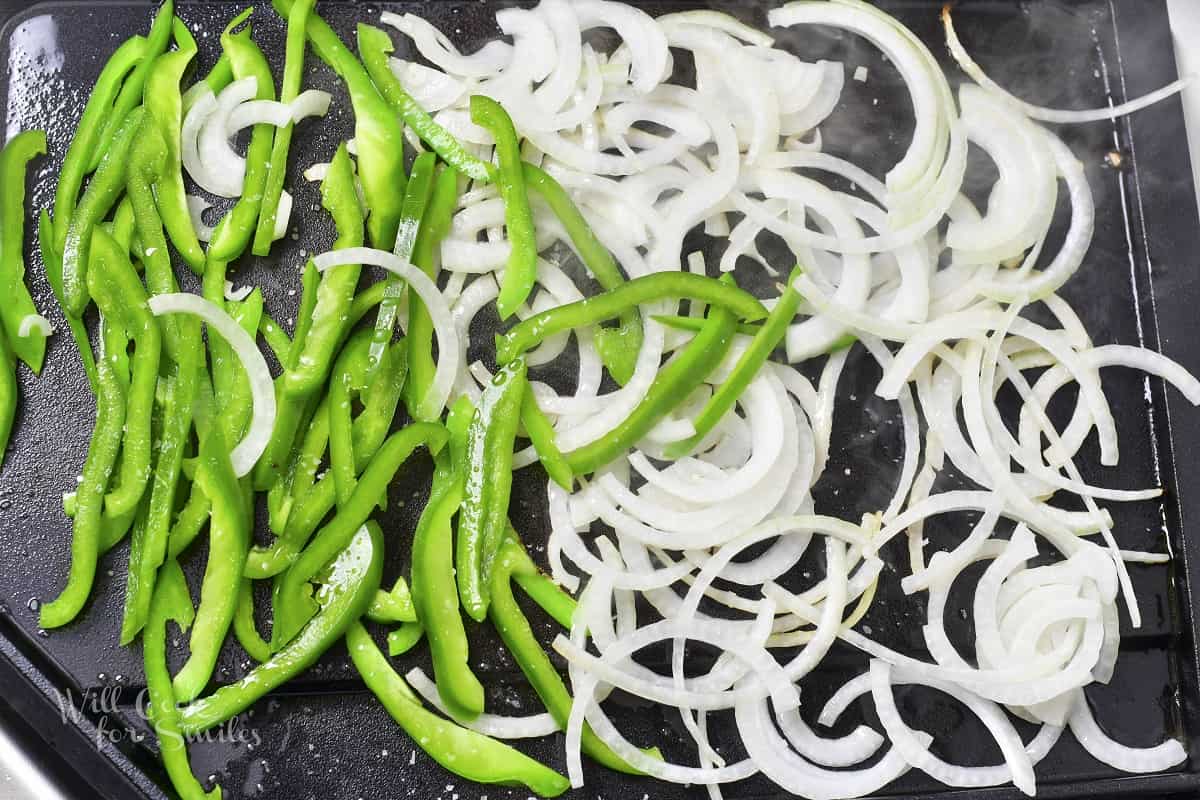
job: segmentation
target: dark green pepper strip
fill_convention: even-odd
[[[342,332],[347,329],[348,310],[353,300],[361,269],[357,266],[345,266],[322,274],[315,307],[311,316],[311,326],[303,338],[297,336],[295,340],[302,349],[296,363],[290,367],[285,378],[285,390],[292,395],[305,395],[317,390],[328,377]],[[334,250],[358,247],[363,244],[363,219],[355,187],[353,168],[344,143],[339,146],[321,186],[322,204],[334,220],[339,235],[332,246]]]
[[[704,317],[696,317],[677,315],[652,315],[654,320],[665,326],[676,330],[698,332],[704,327],[705,321]],[[737,325],[735,329],[737,333],[749,336],[756,336],[763,325],[742,323]]]
[[[118,127],[126,116],[142,102],[143,88],[155,59],[167,49],[171,36],[174,18],[172,0],[164,0],[152,22],[143,56],[124,81],[111,109],[105,109],[103,124],[93,149],[84,156],[88,159],[88,171],[96,170],[102,158],[106,156],[111,142],[115,141]]]
[[[436,156],[429,151],[418,156],[413,163],[402,206],[402,211],[394,249],[395,254],[406,261],[411,259],[419,227],[432,191]],[[395,276],[387,276],[384,296],[379,308],[369,354],[370,373],[374,375],[383,359],[384,351],[392,340],[398,310],[405,287],[405,282]]]
[[[368,688],[374,693],[400,727],[430,756],[449,771],[471,781],[488,784],[522,784],[543,797],[555,797],[566,791],[571,784],[565,777],[504,743],[462,727],[425,709],[405,681],[396,673],[364,627],[357,622],[347,629],[346,643],[353,662]]]
[[[410,622],[417,622],[417,617],[409,585],[401,575],[397,580],[392,589],[387,591],[380,589],[365,613],[366,618],[374,622],[383,623]]]
[[[56,599],[42,605],[39,620],[42,628],[49,629],[60,627],[72,621],[80,612],[87,601],[94,581],[99,548],[104,493],[120,447],[124,422],[125,404],[118,381],[107,358],[103,354],[97,363],[99,391],[97,398],[97,417],[80,483],[76,491],[76,507],[71,548],[71,565],[66,587]],[[111,323],[102,317],[101,328]]]
[[[458,523],[456,547],[456,574],[461,602],[467,614],[478,622],[487,616],[489,580],[492,563],[504,533],[511,491],[513,446],[521,413],[521,407],[528,385],[524,359],[518,359],[499,371],[482,395],[468,430],[462,505]]]
[[[254,234],[263,200],[275,128],[267,124],[257,124],[253,128],[246,154],[246,165],[242,194],[233,207],[216,226],[209,247],[209,258],[225,262],[233,261],[245,251]],[[256,78],[257,100],[275,100],[274,83],[270,67],[261,50],[252,39],[249,25],[237,33],[232,33],[249,15],[253,8],[247,10],[230,22],[221,35],[222,48],[229,54],[234,79]]]
[[[19,393],[15,372],[16,364],[15,357],[9,344],[5,333],[0,328],[0,466],[3,463],[15,419]]]
[[[168,544],[168,558],[177,558],[195,540],[209,520],[211,507],[207,497],[199,486],[193,484],[189,498],[177,516],[174,524],[171,528]]]
[[[181,714],[181,729],[184,734],[196,734],[217,726],[245,710],[266,694],[306,670],[347,631],[363,613],[380,585],[383,559],[383,536],[377,524],[370,522],[359,528],[329,566],[328,574],[315,594],[320,611],[290,643],[237,682],[221,687],[210,695],[183,708]]]
[[[536,281],[537,265],[537,251],[532,214],[527,194],[518,138],[511,119],[501,106],[492,99],[482,95],[473,95],[470,99],[470,113],[472,122],[486,129],[494,137],[498,164],[497,183],[504,203],[506,236],[511,248],[496,304],[501,320],[507,319],[526,301]]]
[[[192,270],[199,273],[203,267],[205,255],[198,240],[187,205],[181,156],[182,98],[180,83],[184,74],[198,51],[185,26],[177,20],[175,25],[180,42],[179,49],[165,53],[155,60],[146,79],[144,101],[147,115],[158,126],[166,147],[166,158],[164,167],[155,186],[155,192],[159,210],[168,234],[177,251]]]
[[[572,699],[566,686],[537,639],[514,597],[510,581],[515,573],[536,571],[523,548],[513,536],[507,536],[502,544],[492,576],[490,618],[504,643],[560,728],[565,731],[571,709]],[[640,774],[597,738],[586,723],[582,735],[582,751],[607,768],[630,774]]]
[[[133,36],[121,44],[105,64],[85,106],[60,170],[53,207],[55,223],[51,230],[52,235],[43,242],[43,250],[48,242],[53,244],[54,251],[61,254],[64,250],[69,223],[73,217],[84,176],[89,172],[88,165],[95,151],[106,119],[114,113],[112,107],[126,74],[142,60],[147,50],[147,40],[141,36]]]
[[[396,657],[406,653],[418,644],[425,634],[423,626],[417,621],[402,623],[399,627],[388,634],[387,639],[389,656]]]
[[[726,309],[744,321],[752,322],[765,318],[768,312],[756,298],[737,287],[712,278],[691,273],[677,272],[664,273],[660,272],[636,278],[602,294],[536,314],[517,324],[506,333],[497,337],[497,358],[500,363],[507,363],[548,337],[567,330],[596,324],[616,317],[638,305],[668,298],[688,298]]]
[[[439,172],[423,217],[420,223],[410,261],[436,282],[438,257],[441,242],[449,231],[458,198],[458,172],[448,166]],[[408,325],[406,337],[408,343],[409,381],[405,391],[406,406],[414,419],[423,407],[422,402],[432,385],[436,369],[432,349],[434,330],[428,311],[415,292],[410,292]]]
[[[277,416],[270,441],[254,472],[254,485],[256,490],[266,490],[283,478],[295,441],[305,404],[295,402],[286,389],[286,378],[288,371],[298,363],[303,345],[311,325],[319,288],[322,279],[313,262],[308,260],[302,278],[302,292],[291,346],[283,365],[285,373],[275,380],[275,390],[277,401]]]
[[[261,317],[258,332],[282,366],[292,345],[292,340],[288,335],[270,315],[264,313]]]
[[[233,622],[234,631],[239,643],[250,657],[260,663],[264,662],[270,659],[272,653],[269,643],[264,640],[256,628],[254,617],[253,587],[250,579],[243,579],[239,593],[238,602]]]
[[[122,465],[116,485],[105,498],[105,510],[111,515],[122,515],[135,508],[145,491],[151,470],[152,444],[151,423],[159,371],[161,340],[158,322],[148,307],[146,292],[126,253],[103,229],[97,228],[93,234],[93,258],[87,281],[98,306],[112,320],[119,320],[135,344],[125,420],[125,434],[122,446]]]
[[[716,390],[693,421],[695,433],[688,439],[672,443],[665,448],[667,458],[676,459],[691,453],[735,404],[765,363],[770,355],[783,339],[799,308],[802,298],[793,286],[801,271],[798,266],[792,273],[787,285],[779,300],[727,378]]]
[[[167,662],[167,623],[174,621],[184,632],[190,627],[194,614],[184,576],[176,561],[164,563],[154,594],[151,614],[144,639],[144,667],[150,702],[149,716],[158,739],[160,755],[175,790],[183,800],[219,800],[221,792],[218,787],[206,793],[191,770],[184,737],[180,729],[180,714]]]
[[[491,182],[496,176],[495,167],[468,152],[459,141],[432,118],[405,90],[402,84],[391,70],[388,57],[395,49],[389,35],[381,29],[361,23],[357,27],[359,51],[366,69],[379,91],[408,127],[452,168],[476,181],[484,183]]]
[[[532,391],[527,391],[522,404],[521,413],[522,424],[548,476],[569,492],[573,490],[574,476],[570,467],[556,443],[556,432],[540,408]]]
[[[564,228],[574,249],[586,267],[605,290],[611,290],[625,282],[625,278],[612,255],[600,242],[570,196],[557,180],[534,164],[524,163],[523,170],[526,183],[550,208]],[[641,323],[636,309],[631,309],[620,316],[620,325],[615,328],[601,328],[596,333],[596,347],[602,361],[617,382],[623,386],[632,376],[643,339]]]
[[[273,243],[279,204],[287,171],[288,156],[295,123],[290,123],[275,132],[262,204],[253,241],[252,252],[259,256],[267,256]],[[289,103],[298,96],[302,83],[306,42],[306,28],[309,15],[312,11],[314,0],[299,0],[293,4],[287,23],[284,69],[280,92],[280,102]]]
[[[55,228],[47,211],[43,209],[39,214],[38,227],[39,247],[47,279],[59,304],[62,308],[94,396],[100,392],[96,365],[87,331],[79,317],[66,313],[63,291],[62,260],[53,242]]]
[[[382,97],[361,63],[320,16],[314,12],[309,15],[306,28],[308,39],[319,57],[346,83],[355,116],[355,139],[358,151],[358,169],[369,214],[367,224],[372,247],[391,250],[395,243],[406,179],[404,169],[404,144],[401,124],[396,114]],[[287,19],[297,0],[273,0],[273,4],[279,14]]]
[[[630,415],[608,434],[564,455],[577,476],[594,472],[620,456],[639,441],[668,413],[677,406],[719,365],[732,340],[735,323],[733,312],[715,305],[710,311],[705,327],[671,360],[658,373],[646,395]]]
[[[11,348],[16,357],[28,365],[35,374],[40,372],[45,354],[45,335],[41,330],[31,331],[24,336],[20,335],[21,322],[27,316],[39,313],[25,282],[25,273],[23,240],[24,236],[26,166],[31,159],[46,152],[46,132],[39,130],[23,131],[11,138],[0,153],[0,263],[0,297],[5,298],[0,308],[0,316]]]
[[[414,423],[388,438],[363,474],[350,499],[305,548],[277,585],[272,643],[276,650],[292,639],[316,611],[312,598],[307,595],[305,588],[318,572],[347,542],[367,519],[402,465],[419,446],[426,445],[435,455],[446,442],[447,432],[441,425],[430,423]]]
[[[105,218],[116,203],[126,183],[126,170],[130,160],[130,150],[142,127],[144,112],[140,107],[130,112],[120,125],[108,151],[88,186],[68,225],[65,245],[62,251],[62,282],[64,297],[64,312],[70,316],[81,317],[88,304],[86,276],[93,229]]]
[[[221,647],[234,617],[251,535],[242,495],[229,458],[229,451],[219,427],[214,427],[202,441],[196,480],[212,504],[208,560],[202,585],[200,602],[190,640],[190,657],[174,679],[174,688],[181,702],[190,702],[201,693],[211,678]]]

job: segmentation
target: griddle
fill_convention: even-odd
[[[60,503],[81,469],[95,409],[68,335],[53,336],[41,379],[21,373],[22,404],[9,456],[0,473],[0,691],[11,714],[54,754],[54,768],[85,795],[120,800],[171,796],[139,707],[143,684],[140,647],[118,648],[127,545],[102,559],[92,600],[79,622],[49,634],[38,629],[36,608],[60,589],[67,573],[70,527]],[[1094,761],[1067,734],[1037,769],[1040,797],[1194,797],[1200,795],[1200,676],[1194,594],[1200,583],[1200,472],[1190,467],[1200,449],[1200,413],[1156,379],[1114,370],[1103,378],[1121,431],[1121,467],[1099,469],[1093,442],[1080,455],[1085,479],[1119,487],[1164,485],[1162,501],[1111,506],[1121,546],[1174,553],[1170,566],[1130,568],[1146,623],[1133,631],[1124,615],[1121,654],[1112,683],[1086,690],[1101,725],[1125,744],[1150,745],[1172,735],[1188,741],[1189,761],[1165,774],[1128,777]],[[1085,167],[1098,204],[1095,240],[1084,266],[1064,290],[1097,342],[1149,345],[1200,374],[1200,235],[1180,102],[1174,97],[1129,118],[1061,129]],[[259,703],[220,739],[190,747],[197,775],[219,780],[229,798],[383,798],[524,800],[528,791],[472,785],[442,770],[410,742],[358,680],[342,647],[335,647],[310,672]],[[1139,95],[1177,77],[1165,2],[1003,2],[960,2],[956,17],[962,39],[994,78],[1035,103],[1066,107],[1093,107]],[[100,66],[122,39],[147,29],[150,3],[60,0],[32,5],[0,0],[0,90],[8,133],[39,126],[48,132],[50,155],[32,163],[28,198],[33,208],[47,207],[68,140]],[[804,58],[843,60],[848,78],[841,107],[822,128],[828,149],[881,173],[901,155],[912,127],[910,102],[886,61],[864,40],[818,29],[779,33],[779,42]],[[872,396],[879,369],[857,348],[840,384],[831,461],[815,492],[818,510],[850,517],[882,507],[896,479],[903,450],[894,405]],[[290,328],[305,254],[327,249],[334,235],[302,168],[328,158],[353,125],[345,90],[310,52],[304,83],[334,92],[334,108],[326,122],[305,122],[293,140],[288,188],[296,197],[292,228],[267,259],[244,259],[233,272],[234,283],[262,286],[270,313]],[[348,42],[358,20],[374,21],[382,7],[424,15],[468,52],[498,34],[492,2],[320,3],[319,11]],[[937,753],[959,764],[998,763],[999,750],[967,712],[948,698],[918,689],[898,689],[900,708],[909,723],[934,733]],[[924,611],[900,592],[898,574],[889,567],[863,627],[892,647],[919,654]],[[494,635],[473,628],[473,653],[492,708],[505,713],[533,712],[537,702]],[[389,543],[388,578],[404,570],[408,542],[429,481],[429,464],[418,459],[403,472],[383,520]],[[572,800],[691,800],[705,791],[619,775],[587,765],[587,788],[567,793]],[[618,696],[612,713],[633,740],[660,743],[669,756],[689,756],[680,720]],[[842,681],[865,668],[866,658],[839,643],[803,688],[803,713],[811,718]],[[193,28],[200,47],[199,70],[207,70],[219,53],[218,33],[243,4],[184,1],[176,11]],[[515,486],[515,521],[538,558],[547,533],[543,475],[522,475]],[[940,2],[881,2],[928,43],[956,85],[963,77],[945,55],[937,14]],[[914,770],[879,796],[910,798],[1016,798],[1016,789],[950,790]],[[282,66],[284,26],[264,0],[251,18],[256,38],[277,70]],[[36,214],[27,218],[26,256],[34,297],[53,322],[61,322],[34,245]],[[218,665],[217,682],[234,681],[253,665],[231,638]],[[786,797],[765,779],[755,779],[725,788],[730,800]],[[946,622],[955,641],[970,641],[970,626],[954,612],[970,607],[967,589],[952,598]],[[710,3],[762,28],[771,2]],[[561,736],[519,745],[533,755],[563,769]],[[202,540],[183,560],[195,593],[205,556]],[[932,540],[963,534],[960,518],[929,525]],[[974,158],[968,195],[986,190],[988,170]],[[874,715],[865,701],[853,707],[838,731]],[[644,4],[653,13],[696,6],[669,0]],[[401,671],[426,660],[419,648],[396,662]],[[536,627],[548,642],[555,628],[531,607]],[[542,377],[559,384],[571,370],[568,362]],[[858,65],[868,67],[866,82],[848,80]],[[711,241],[692,235],[688,245],[711,251]],[[884,551],[891,564],[904,564],[900,551]],[[411,54],[397,34],[398,56]],[[180,267],[185,289],[196,286]]]

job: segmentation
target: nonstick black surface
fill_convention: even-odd
[[[102,560],[93,599],[79,622],[49,634],[37,629],[37,602],[55,596],[67,573],[70,526],[61,509],[61,494],[74,488],[93,420],[93,404],[67,334],[53,336],[41,379],[22,374],[22,408],[0,487],[0,692],[103,797],[164,797],[165,780],[137,707],[143,681],[140,647],[117,647],[125,574],[125,546]],[[1111,373],[1104,380],[1122,432],[1120,468],[1101,470],[1090,447],[1079,461],[1086,480],[1124,487],[1163,484],[1163,501],[1111,507],[1122,547],[1176,553],[1172,566],[1131,568],[1145,620],[1140,630],[1126,630],[1113,682],[1087,690],[1101,725],[1126,744],[1147,745],[1200,730],[1193,592],[1200,549],[1186,537],[1200,508],[1200,479],[1191,468],[1200,439],[1200,414],[1159,384],[1130,372]],[[1200,238],[1180,105],[1174,98],[1126,120],[1067,128],[1061,132],[1086,167],[1097,201],[1097,231],[1089,258],[1064,291],[1098,343],[1146,343],[1199,372]],[[222,741],[198,742],[191,749],[196,774],[218,779],[229,798],[526,798],[528,791],[471,785],[443,771],[410,742],[358,680],[342,648],[334,648],[310,673],[254,707]],[[1176,77],[1164,3],[964,2],[957,14],[961,37],[994,78],[1035,103],[1089,108],[1143,93]],[[148,26],[147,4],[51,2],[29,7],[0,0],[0,81],[8,133],[39,126],[47,130],[51,155],[33,164],[30,188],[32,208],[49,205],[59,165],[92,81],[117,43]],[[857,348],[839,388],[831,461],[815,493],[818,510],[852,518],[887,503],[904,452],[895,407],[872,395],[879,368]],[[866,41],[823,30],[779,33],[779,43],[807,59],[828,58],[869,69],[867,82],[847,81],[842,106],[822,128],[826,149],[882,173],[902,154],[912,127],[910,103],[893,70]],[[270,314],[291,328],[304,254],[328,248],[333,233],[302,168],[328,158],[353,125],[345,92],[329,70],[310,54],[305,85],[331,90],[337,98],[326,122],[305,122],[293,140],[288,188],[297,198],[291,231],[267,259],[245,259],[233,273],[234,282],[262,286]],[[1195,743],[1188,763],[1163,776],[1129,777],[1096,763],[1067,735],[1038,768],[1039,794],[1056,797],[1195,795],[1200,783]],[[962,764],[996,763],[1000,753],[981,727],[955,702],[927,692],[899,690],[900,709],[910,723],[934,734],[939,755]],[[889,569],[862,628],[891,646],[919,654],[923,607],[902,595],[896,570]],[[532,713],[536,701],[494,635],[480,627],[473,650],[492,708],[503,713]],[[429,464],[417,458],[396,483],[385,522],[393,576],[404,570],[409,537],[428,488]],[[492,2],[386,3],[425,15],[468,52],[496,34]],[[586,787],[567,796],[613,800],[701,798],[705,790],[621,776],[588,766]],[[689,757],[679,719],[617,697],[613,716],[634,741],[661,744],[670,757]],[[813,717],[829,694],[867,664],[863,656],[840,644],[803,686],[804,710]],[[526,541],[538,552],[545,539],[544,476],[532,468],[517,480],[514,517]],[[217,36],[241,3],[183,3],[177,11],[194,29],[205,70],[220,51]],[[945,56],[934,2],[882,3],[930,44],[956,84],[962,77]],[[1014,797],[1014,788],[950,791],[914,771],[883,793],[895,797]],[[252,18],[256,39],[276,67],[282,67],[284,25],[264,1]],[[355,21],[377,19],[379,4],[321,3],[319,11],[350,42]],[[41,309],[60,322],[33,244],[35,215],[30,214],[26,242],[30,281]],[[252,665],[231,638],[218,667],[218,681],[235,680]],[[775,798],[785,796],[763,779],[727,787],[727,798]],[[970,601],[965,585],[946,617],[955,640],[969,644],[971,632],[956,612]],[[558,767],[564,767],[560,736],[521,746]],[[769,3],[713,3],[762,27]],[[929,526],[935,545],[969,524],[960,518]],[[184,561],[195,589],[205,561],[202,540]],[[966,190],[977,198],[992,176],[981,157]],[[396,663],[402,670],[426,660],[420,649]],[[847,716],[871,721],[874,713],[863,703]],[[652,11],[688,7],[661,1],[645,6]],[[552,625],[530,609],[548,642]],[[716,253],[710,241],[697,235],[688,242]],[[562,366],[546,377],[557,383],[569,372]],[[397,35],[398,55],[407,56],[408,41]],[[902,552],[884,554],[903,569]],[[1120,169],[1105,158],[1119,152]]]

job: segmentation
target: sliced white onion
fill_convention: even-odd
[[[488,736],[503,739],[535,738],[550,735],[560,730],[553,717],[547,712],[523,717],[516,717],[482,713],[470,719],[454,715],[441,698],[437,686],[424,672],[421,668],[417,667],[406,673],[405,678],[412,688],[427,702],[465,727]]]
[[[39,336],[47,337],[53,334],[54,329],[51,323],[44,317],[38,314],[34,313],[24,315],[19,322],[17,334],[18,338],[25,338],[36,332]]]

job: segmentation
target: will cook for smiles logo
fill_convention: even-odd
[[[128,741],[140,744],[148,733],[140,727],[123,723],[122,719],[134,714],[149,726],[152,718],[148,690],[143,688],[137,694],[132,705],[122,699],[129,691],[120,687],[110,686],[86,689],[78,693],[69,688],[63,692],[55,692],[55,698],[63,723],[80,727],[89,722],[94,726],[94,739],[98,745],[105,743],[117,744]],[[259,746],[262,740],[258,730],[244,725],[237,716],[221,725],[201,733],[184,736],[169,734],[188,742],[213,742]]]

